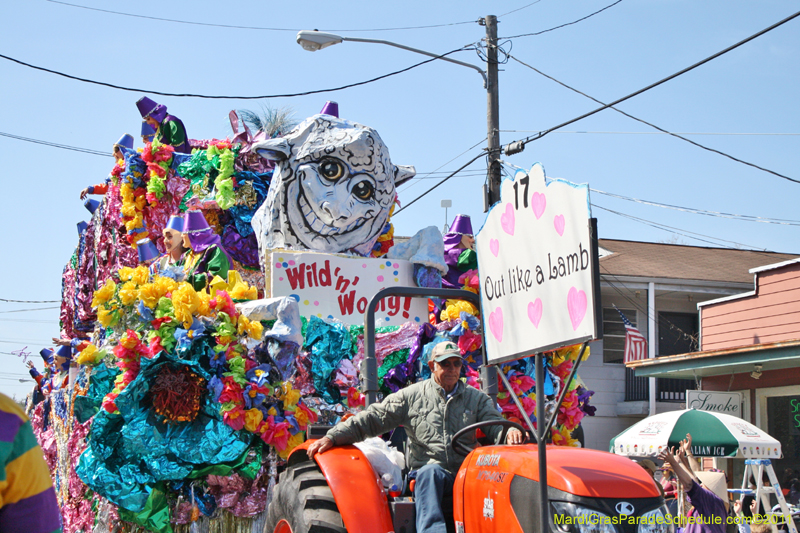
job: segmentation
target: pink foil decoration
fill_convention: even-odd
[[[375,344],[377,363],[379,367],[386,356],[396,351],[412,347],[420,332],[421,325],[410,322],[405,322],[396,332],[377,334]],[[357,352],[353,359],[353,363],[356,368],[359,368],[361,362],[364,358],[364,340],[363,335],[359,335],[357,343]]]

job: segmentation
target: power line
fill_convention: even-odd
[[[713,211],[674,205],[631,197],[604,191],[590,187],[589,190],[596,193],[615,198],[651,206],[675,210],[688,213],[751,222],[756,222],[792,226],[800,226],[800,220],[783,219],[762,217],[751,215],[744,215]],[[505,170],[506,165],[527,173],[528,171],[501,159],[503,173],[513,178],[512,174]]]
[[[646,87],[594,110],[580,116],[548,129],[534,136],[530,136],[519,141],[523,146],[528,143],[541,138],[551,132],[562,128],[570,124],[574,123],[643,93],[692,70],[735,49],[752,40],[774,29],[799,16],[800,12],[794,14],[745,39],[686,68]]]
[[[719,247],[721,242],[728,243],[755,251],[759,251],[756,247],[745,244],[718,238],[682,229],[651,221],[630,215],[606,208],[592,202],[592,206],[617,215],[652,227],[664,231],[675,234]],[[762,249],[761,251],[767,252],[769,250]],[[728,246],[721,246],[728,248]]]
[[[43,310],[60,309],[60,306],[55,306],[53,307],[48,307],[29,309],[22,309],[6,311],[0,311],[0,314],[12,313],[23,312],[38,311]]]
[[[66,6],[130,17],[161,21],[181,24],[234,29],[256,30],[263,31],[296,32],[301,31],[301,29],[229,25],[188,21],[150,16],[114,11],[68,3],[55,0],[46,0],[49,2]],[[447,23],[432,25],[403,27],[387,28],[359,29],[330,29],[324,31],[339,32],[362,32],[389,31],[436,28],[475,23],[475,21],[466,21],[462,22]]]
[[[631,135],[676,135],[690,135],[713,136],[800,136],[800,133],[782,133],[726,132],[668,132],[656,131],[652,132],[624,131],[578,131],[561,130],[552,132],[561,134],[565,133],[572,134],[608,134]],[[545,130],[506,130],[500,129],[500,133],[540,133]],[[518,61],[518,59],[512,58]]]
[[[63,149],[68,150],[95,155],[110,157],[113,157],[112,153],[102,152],[95,150],[59,144],[37,139],[29,138],[2,132],[0,132],[0,136],[2,136],[14,139]]]
[[[537,0],[535,1],[530,3],[526,5],[498,16],[496,17],[499,19],[508,15],[525,9],[540,2],[542,0]]]
[[[146,93],[164,96],[212,99],[226,99],[247,100],[296,97],[337,91],[376,82],[382,79],[397,75],[457,52],[472,49],[470,45],[446,53],[420,62],[409,67],[367,80],[333,88],[308,91],[298,93],[252,96],[203,95],[191,93],[171,93],[127,87],[75,76],[43,67],[36,66],[8,56],[0,54],[0,58],[5,59],[29,68],[46,72],[74,80],[130,92]]]
[[[616,291],[621,296],[631,304],[634,308],[636,310],[644,314],[648,321],[652,318],[649,312],[649,307],[644,307],[640,305],[623,292],[623,291],[607,278],[604,281]],[[655,311],[658,316],[652,317],[657,324],[662,321],[669,325],[671,329],[677,330],[692,342],[692,346],[697,347],[698,345],[698,341],[695,335],[689,334],[684,331],[666,318],[663,314],[659,314]],[[624,286],[624,282],[622,282],[601,263],[600,265],[605,271],[605,275],[613,278]]]
[[[53,343],[51,341],[52,337],[46,340],[38,340],[26,338],[26,339],[15,338],[11,338],[3,336],[0,342],[6,343],[29,344],[39,344],[48,345]]]
[[[651,206],[669,209],[696,214],[721,218],[726,218],[754,222],[795,226],[800,226],[800,221],[796,220],[767,218],[749,215],[743,215],[711,211],[679,206],[634,198],[607,192],[592,188],[590,188],[591,191],[600,194],[615,198]]]
[[[0,322],[7,322],[39,324],[57,324],[60,322],[57,320],[48,320],[26,319],[18,319],[0,318]]]
[[[34,304],[47,303],[61,303],[61,300],[53,301],[38,301],[20,300],[4,299],[0,298],[0,302],[21,303],[30,303]]]
[[[511,39],[515,38],[540,35],[558,29],[571,25],[575,24],[598,14],[616,5],[623,0],[618,0],[613,3],[599,10],[581,18],[574,21],[556,26],[548,29],[533,33],[523,34],[507,37],[502,37],[498,39]]]
[[[395,216],[407,208],[412,205],[420,199],[428,194],[448,180],[459,172],[464,169],[483,156],[485,154],[481,153],[475,157],[458,169],[448,176],[444,178],[436,184],[417,197],[413,200],[405,205],[394,214]]]
[[[716,149],[708,147],[690,139],[664,129],[651,123],[633,116],[628,113],[614,107],[609,108],[625,116],[649,126],[657,130],[662,133],[667,134],[682,140],[702,149],[721,155],[735,161],[793,182],[800,183],[800,181],[752,163],[743,160]],[[546,74],[514,57],[509,54],[508,57],[555,82],[602,105],[605,105],[601,101]]]
[[[480,140],[467,149],[462,152],[436,168],[434,172],[437,171],[443,167],[448,164],[467,153],[486,140],[485,137]],[[417,184],[422,182],[420,181],[414,181],[414,183],[409,183],[403,190],[397,192],[404,192]],[[411,181],[416,180],[427,179],[429,173],[425,175],[418,178],[414,177]],[[453,176],[448,176],[444,179],[448,179]],[[458,170],[450,174],[454,174],[458,172]]]

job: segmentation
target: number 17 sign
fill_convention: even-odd
[[[502,181],[500,201],[492,207],[483,226],[476,237],[483,321],[488,364],[498,363],[597,338],[598,329],[595,305],[599,300],[599,284],[596,278],[596,238],[593,234],[588,185],[577,185],[560,179],[546,180],[543,167],[538,163],[527,173],[520,171],[513,178]]]

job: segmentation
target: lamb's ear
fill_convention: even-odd
[[[416,171],[414,167],[415,166],[397,165],[395,175],[395,186],[399,186],[412,178],[416,175]]]
[[[269,139],[253,144],[252,149],[262,157],[269,160],[280,161],[289,157],[291,153],[291,146],[285,138],[275,138],[273,139]]]

